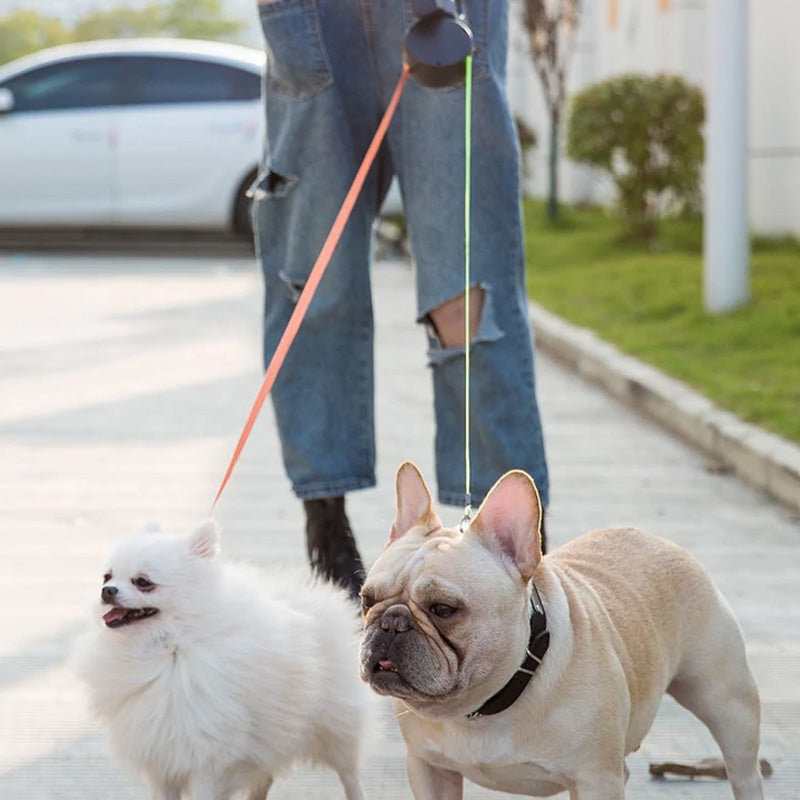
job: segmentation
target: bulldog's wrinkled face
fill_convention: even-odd
[[[398,510],[387,547],[370,570],[362,590],[364,633],[361,648],[361,676],[379,694],[396,696],[421,713],[434,717],[471,712],[505,683],[523,659],[528,638],[529,602],[529,580],[540,559],[538,532],[540,512],[536,490],[530,478],[521,472],[507,474],[493,489],[465,532],[444,527],[432,509],[430,494],[416,466],[406,462],[397,473]]]

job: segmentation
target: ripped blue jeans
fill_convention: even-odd
[[[409,80],[381,151],[272,392],[286,471],[300,499],[339,495],[375,484],[373,329],[370,272],[372,226],[394,175],[398,178],[415,266],[418,321],[427,327],[436,423],[435,453],[439,501],[455,506],[464,503],[464,349],[442,347],[430,322],[430,311],[464,292],[464,89],[429,89]],[[267,53],[265,96],[267,130],[263,168],[255,191],[256,246],[265,281],[264,357],[268,363],[401,74],[403,35],[414,20],[408,0],[276,0],[259,6]],[[471,490],[476,506],[503,472],[519,467],[533,476],[545,506],[548,500],[548,477],[535,386],[533,349],[525,288],[518,143],[505,92],[508,13],[507,0],[466,0],[467,18],[474,34],[471,282],[483,289],[483,313],[471,350]]]

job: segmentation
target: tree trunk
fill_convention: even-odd
[[[559,134],[560,130],[560,114],[556,111],[551,110],[550,119],[549,167],[549,181],[547,214],[550,221],[555,221],[558,217],[559,210],[558,187]]]

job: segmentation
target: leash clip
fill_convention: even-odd
[[[460,523],[458,524],[457,529],[462,533],[466,530],[472,519],[471,495],[468,492],[465,496],[465,504],[464,515]]]

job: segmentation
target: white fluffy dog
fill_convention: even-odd
[[[154,800],[223,800],[246,790],[249,800],[264,800],[276,775],[300,759],[326,764],[337,771],[349,800],[363,800],[358,774],[361,731],[368,691],[360,682],[357,666],[358,613],[344,592],[327,584],[313,583],[277,590],[256,568],[218,561],[219,531],[209,520],[186,538],[148,530],[123,541],[112,554],[102,587],[103,623],[83,642],[77,656],[78,671],[87,684],[95,711],[109,726],[112,745],[119,757],[146,775]]]

